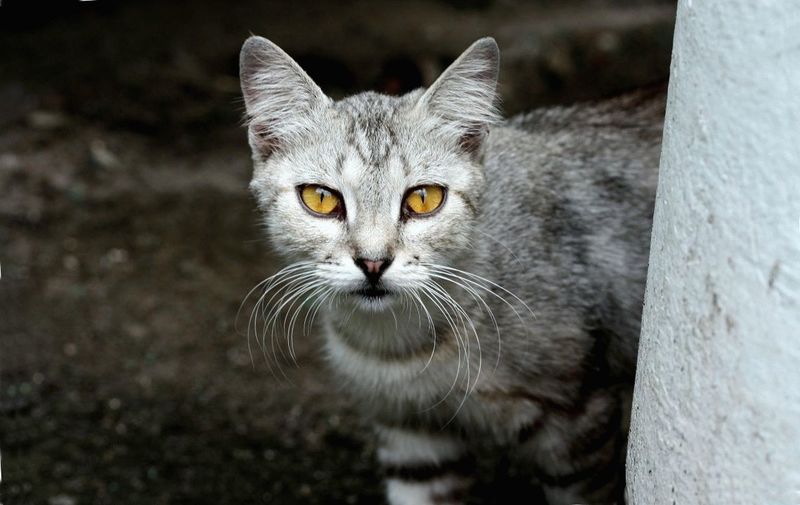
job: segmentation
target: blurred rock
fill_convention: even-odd
[[[96,166],[105,169],[112,169],[117,168],[120,164],[119,160],[115,154],[111,151],[103,140],[99,139],[94,139],[89,143],[90,163]]]
[[[67,117],[63,114],[56,111],[38,110],[29,113],[26,118],[29,125],[35,129],[48,130],[53,130],[61,128],[67,125],[68,121]]]
[[[0,155],[0,171],[7,171],[11,172],[21,168],[21,162],[20,157],[13,153],[4,153]]]
[[[51,497],[48,501],[48,505],[76,505],[78,500],[68,495],[58,495]]]

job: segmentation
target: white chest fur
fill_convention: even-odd
[[[479,373],[475,357],[469,360],[454,347],[441,345],[431,353],[420,353],[400,358],[394,357],[383,358],[354,348],[327,323],[325,329],[325,348],[327,356],[335,372],[344,382],[342,386],[372,411],[379,411],[382,419],[394,416],[405,419],[417,416],[443,424],[454,422],[470,429],[490,433],[502,440],[518,432],[519,428],[541,415],[541,407],[530,402],[514,400],[495,394],[507,388],[502,372],[487,366]]]

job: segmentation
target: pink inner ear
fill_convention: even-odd
[[[272,133],[268,126],[261,124],[251,124],[249,127],[253,135],[256,139],[256,148],[261,155],[265,158],[269,157],[278,148],[279,143]]]
[[[467,134],[463,135],[459,140],[460,147],[466,152],[473,156],[473,157],[479,155],[481,147],[488,133],[488,127],[482,126],[470,130]]]

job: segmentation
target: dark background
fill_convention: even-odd
[[[370,88],[394,94],[427,84],[474,39],[492,34],[501,46],[503,109],[510,114],[545,104],[597,98],[667,78],[674,12],[672,1],[502,0],[382,2],[240,1],[39,2],[3,0],[0,9],[0,449],[3,455],[0,500],[4,505],[293,503],[380,503],[380,479],[373,467],[369,431],[327,376],[314,331],[296,337],[299,367],[283,359],[286,378],[272,373],[255,343],[251,360],[245,329],[251,302],[235,328],[237,309],[250,288],[276,268],[260,233],[254,203],[247,190],[250,166],[237,79],[238,48],[250,32],[269,37],[297,59],[333,98]],[[512,503],[511,494],[521,489],[513,466],[491,467],[488,459],[474,503]]]

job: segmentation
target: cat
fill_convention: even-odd
[[[252,36],[242,45],[240,73],[254,172],[250,187],[260,207],[271,244],[289,263],[264,288],[288,307],[308,302],[311,313],[321,312],[325,354],[339,383],[353,396],[378,433],[377,459],[386,477],[386,494],[389,504],[463,503],[469,495],[472,469],[471,440],[489,440],[515,449],[551,504],[623,502],[626,439],[649,246],[664,109],[664,90],[642,91],[602,102],[537,110],[503,121],[497,109],[498,46],[491,37],[473,43],[431,86],[397,97],[368,92],[332,101],[282,49],[264,38]]]

